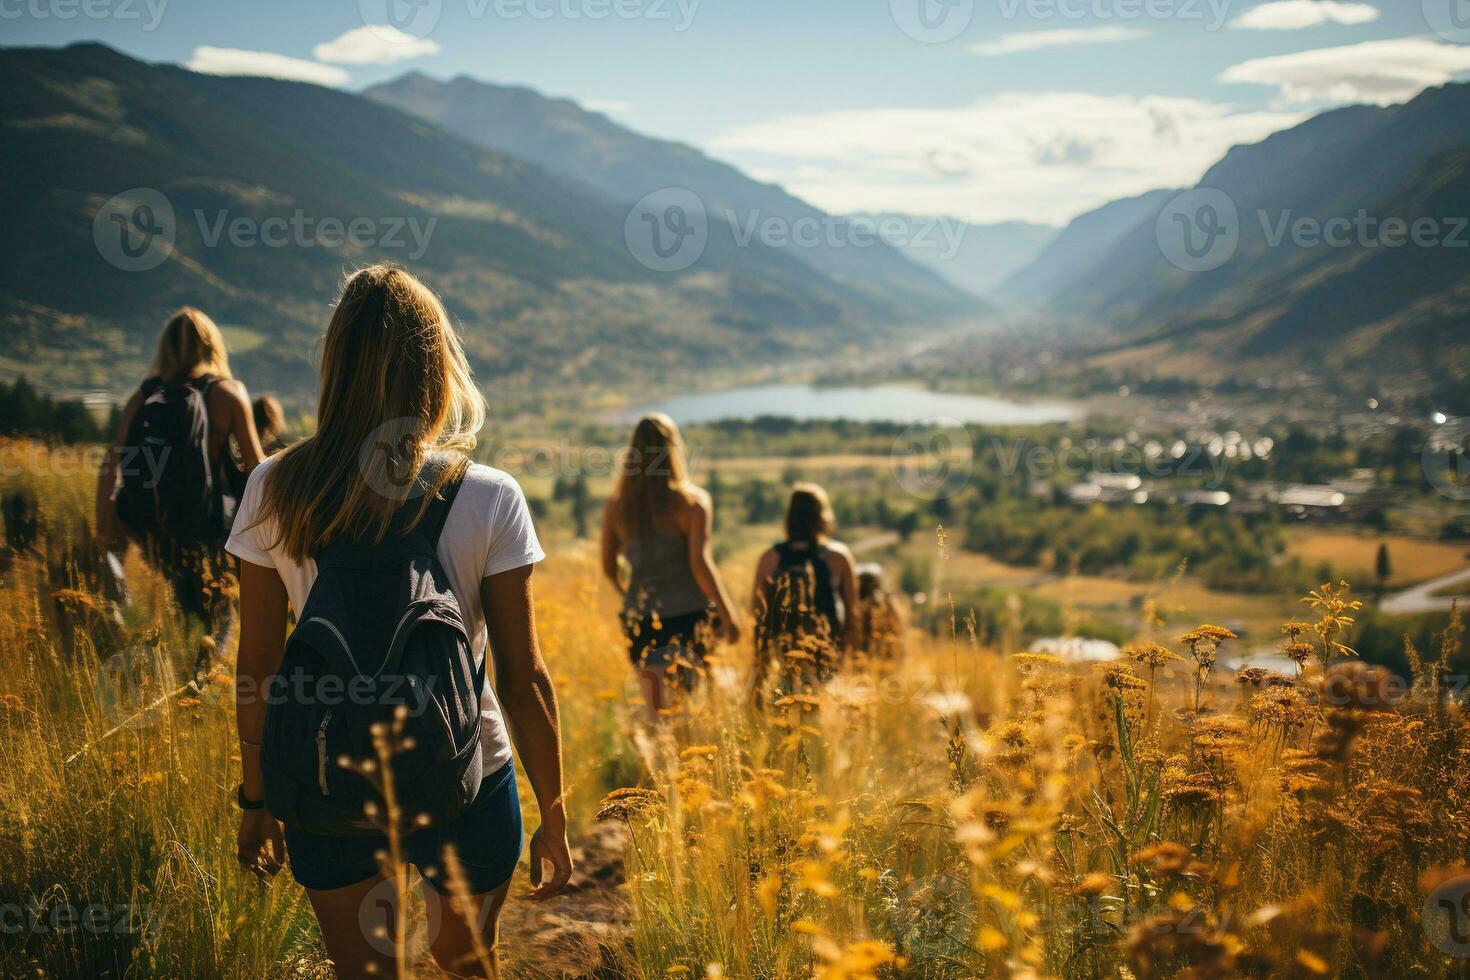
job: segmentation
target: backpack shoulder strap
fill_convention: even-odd
[[[424,515],[420,529],[436,549],[442,536],[448,518],[463,482],[465,474],[444,483],[437,496],[430,504]],[[454,465],[454,460],[450,457],[432,457],[425,464],[423,477],[430,486],[437,481],[444,471]]]
[[[821,594],[833,594],[833,587],[831,571],[828,559],[830,552],[825,546],[817,545],[811,552],[811,563],[817,587]]]

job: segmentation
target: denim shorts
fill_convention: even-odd
[[[684,660],[696,667],[702,666],[706,659],[708,643],[712,632],[712,615],[707,609],[656,619],[652,617],[625,616],[624,625],[630,659],[636,668],[663,674],[674,665],[676,658]]]
[[[408,835],[403,844],[407,862],[417,867],[428,883],[443,895],[450,891],[443,862],[444,846],[453,844],[470,894],[478,895],[495,890],[510,879],[520,858],[523,840],[523,829],[513,761],[485,776],[473,803],[460,817],[446,827],[428,827]],[[389,847],[384,835],[345,837],[319,835],[287,827],[285,834],[291,875],[305,888],[316,892],[337,889],[361,883],[381,872],[376,853]]]

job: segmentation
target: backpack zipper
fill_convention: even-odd
[[[323,796],[330,796],[327,778],[327,727],[333,715],[333,709],[329,709],[325,714],[316,734],[318,772],[317,772],[319,787]]]

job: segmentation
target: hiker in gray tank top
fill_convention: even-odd
[[[623,597],[624,631],[651,722],[668,706],[664,683],[671,682],[676,690],[689,690],[701,672],[716,636],[732,644],[741,639],[738,615],[714,563],[709,541],[712,524],[712,503],[707,492],[690,482],[678,428],[667,415],[650,415],[636,425],[617,487],[606,506],[602,538],[603,571]]]
[[[670,618],[693,613],[703,613],[709,605],[709,600],[695,579],[690,566],[688,537],[677,527],[655,526],[623,543],[622,554],[630,569],[624,599],[624,612],[641,616],[656,614]]]

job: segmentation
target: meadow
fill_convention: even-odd
[[[1470,730],[1453,670],[1463,636],[1456,617],[1436,648],[1408,652],[1409,677],[1360,663],[1347,648],[1357,611],[1351,590],[1322,586],[1278,634],[1282,653],[1301,666],[1285,674],[1215,668],[1240,640],[1200,621],[1202,592],[1188,617],[1144,596],[1140,625],[1117,663],[1083,666],[980,642],[1000,632],[950,602],[945,629],[905,635],[906,654],[894,660],[858,656],[827,686],[785,691],[775,670],[756,705],[745,683],[750,654],[726,649],[705,684],[654,726],[644,724],[593,547],[546,526],[549,559],[535,574],[542,642],[561,697],[575,842],[625,841],[603,889],[586,874],[549,919],[512,897],[503,944],[507,976],[552,977],[569,968],[550,932],[593,950],[582,975],[647,978],[1451,976],[1470,958]],[[7,976],[310,977],[331,975],[304,896],[286,874],[265,886],[239,872],[234,859],[236,752],[229,666],[188,683],[198,644],[154,575],[132,558],[133,608],[121,627],[106,617],[88,541],[89,473],[40,448],[0,488],[34,493],[43,520],[32,548],[6,552],[0,571],[0,973]],[[944,528],[918,531],[945,586],[959,594],[965,571]],[[725,548],[722,563],[738,594],[749,578],[755,545]],[[408,952],[418,975],[435,975],[417,946]]]

